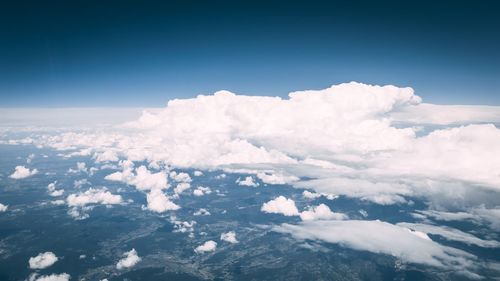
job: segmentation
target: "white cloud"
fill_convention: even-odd
[[[174,203],[165,195],[161,189],[152,189],[147,195],[147,204],[148,202],[147,208],[152,211],[160,213],[171,210],[177,210],[181,207]]]
[[[34,175],[38,173],[38,170],[36,169],[30,170],[30,169],[23,166],[17,166],[16,165],[15,170],[9,177],[13,179],[21,179],[29,177]]]
[[[256,182],[255,182],[253,177],[251,176],[246,176],[242,181],[239,177],[236,182],[236,183],[241,186],[245,186],[256,187],[260,185]]]
[[[191,187],[190,183],[186,182],[180,182],[180,184],[179,182],[175,188],[174,187],[174,191],[176,194],[180,194]]]
[[[124,258],[119,260],[120,261],[116,264],[116,268],[120,270],[122,269],[129,268],[135,266],[139,261],[140,263],[141,259],[137,254],[136,250],[134,249],[129,250],[131,251],[126,252],[123,254]]]
[[[220,240],[235,244],[239,242],[236,238],[236,233],[233,231],[229,231],[231,232],[223,233],[221,234],[220,239]]]
[[[212,193],[211,189],[208,187],[207,187],[200,186],[196,188],[193,192],[194,195],[197,196],[201,196],[205,195],[210,194]]]
[[[294,237],[301,240],[317,240],[336,244],[353,249],[394,256],[407,262],[427,265],[460,271],[464,271],[471,276],[479,277],[470,271],[474,269],[474,264],[475,256],[458,249],[444,246],[410,231],[406,228],[380,221],[365,221],[347,220],[345,221],[309,221],[296,225],[284,224],[273,229],[276,231],[290,234]]]
[[[282,214],[286,216],[295,216],[299,215],[299,212],[296,206],[294,201],[283,196],[280,196],[263,204],[261,208],[261,211],[268,213]]]
[[[215,251],[216,247],[217,247],[217,243],[215,241],[211,240],[210,240],[208,241],[207,241],[203,244],[196,247],[194,251],[199,254],[202,253]]]
[[[29,265],[30,269],[43,269],[49,267],[59,260],[58,259],[57,257],[54,253],[50,252],[43,252],[45,253],[41,253],[36,256],[29,259]]]
[[[338,196],[333,194],[321,193],[311,192],[307,190],[304,190],[302,194],[304,198],[311,199],[316,199],[321,197],[322,196],[326,197],[329,200],[333,200],[337,198],[338,198]]]
[[[500,248],[500,242],[492,240],[484,240],[472,235],[450,227],[425,224],[407,223],[398,223],[397,225],[411,229],[415,231],[419,231],[427,234],[431,234],[438,235],[448,240],[456,241],[464,243],[470,245],[475,245],[480,247],[493,248]]]
[[[122,204],[122,197],[119,195],[115,195],[111,193],[104,188],[98,189],[91,188],[86,191],[82,193],[68,195],[67,200],[68,206],[73,207],[82,207],[89,204]]]
[[[172,180],[179,182],[183,182],[188,183],[192,181],[191,176],[190,178],[189,174],[182,172],[178,173],[174,171],[171,171],[169,175]]]
[[[193,175],[197,177],[204,175],[203,174],[203,172],[198,170],[197,170],[193,172]]]
[[[0,203],[0,212],[6,212],[8,208],[8,205],[3,205],[5,204]]]
[[[211,214],[208,210],[204,208],[200,208],[200,209],[192,214],[195,216],[204,216],[211,215]]]
[[[56,274],[45,275],[39,276],[35,273],[36,274],[31,275],[29,279],[29,281],[66,281],[70,280],[70,275],[66,273]]]
[[[300,217],[303,221],[312,220],[340,220],[347,219],[347,215],[340,213],[332,212],[329,207],[324,204],[319,204],[321,205],[310,207],[309,208],[309,209],[304,211],[300,213]]]
[[[291,175],[279,174],[275,174],[259,173],[258,172],[257,177],[265,183],[270,184],[287,184],[295,182],[299,180],[299,178],[295,176]]]
[[[163,189],[168,188],[167,177],[166,173],[162,171],[155,173],[151,173],[145,166],[141,166],[135,169],[135,174],[133,168],[134,166],[132,162],[127,160],[128,161],[122,161],[121,164],[123,168],[122,172],[116,172],[105,177],[106,180],[123,182],[135,186],[139,190]]]
[[[57,189],[56,184],[58,182],[54,182],[49,184],[48,184],[47,188],[49,192],[49,195],[53,197],[57,197],[63,195],[64,191],[63,189]]]

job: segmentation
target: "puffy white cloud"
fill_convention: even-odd
[[[4,212],[7,211],[8,207],[8,205],[3,205],[5,204],[0,203],[0,212]]]
[[[239,177],[236,182],[239,185],[243,186],[247,186],[256,187],[260,185],[256,182],[255,182],[253,177],[251,176],[246,176],[242,181]]]
[[[68,195],[67,200],[68,206],[73,207],[82,207],[89,204],[122,204],[122,197],[119,195],[115,195],[111,193],[104,188],[98,189],[91,188],[86,191],[82,193]]]
[[[122,172],[116,172],[106,176],[105,179],[112,181],[119,181],[135,186],[139,190],[163,189],[168,188],[167,177],[166,173],[162,171],[155,173],[151,173],[145,166],[141,166],[135,169],[135,174],[133,168],[134,166],[132,162],[127,160],[122,162],[121,164],[123,168]]]
[[[263,204],[261,208],[261,211],[268,213],[282,214],[286,216],[295,216],[299,215],[299,212],[296,206],[294,201],[283,196],[280,196]]]
[[[431,240],[414,233],[407,228],[380,221],[368,221],[346,220],[343,221],[307,221],[297,225],[283,224],[273,229],[276,231],[290,234],[294,237],[301,240],[316,240],[338,244],[342,246],[358,250],[390,255],[411,263],[421,264],[461,271],[473,277],[479,277],[471,271],[475,268],[474,262],[477,257],[461,250],[449,247],[443,246]]]
[[[137,254],[137,252],[134,248],[127,252],[126,252],[123,254],[124,258],[119,260],[117,264],[116,263],[116,268],[120,270],[123,269],[132,267],[142,260]]]
[[[235,244],[239,242],[236,238],[236,233],[234,231],[230,231],[226,233],[222,233],[220,237],[220,240]]]
[[[177,210],[181,207],[174,203],[165,195],[161,189],[152,189],[147,195],[147,208],[152,211],[160,213],[171,210]]]
[[[175,188],[174,187],[174,191],[176,194],[180,194],[191,187],[190,183],[186,182],[180,182],[180,184],[179,182]]]
[[[179,182],[183,182],[188,183],[192,181],[191,176],[190,178],[189,174],[182,172],[178,173],[174,171],[171,171],[169,175],[172,180]]]
[[[304,190],[302,194],[304,198],[311,199],[316,199],[321,197],[322,196],[326,197],[329,200],[333,200],[339,197],[336,195],[324,193],[321,193],[311,192],[307,190]]]
[[[453,196],[454,192],[443,192],[447,184],[464,185],[462,188],[500,190],[500,157],[500,129],[486,122],[498,122],[500,107],[462,107],[438,106],[422,104],[411,88],[400,88],[393,86],[376,86],[352,82],[332,86],[326,89],[290,93],[288,98],[237,95],[226,91],[190,99],[170,100],[166,108],[152,112],[146,112],[137,120],[121,127],[102,131],[68,132],[60,134],[36,136],[7,142],[15,144],[30,143],[62,150],[70,149],[94,153],[97,161],[117,161],[118,156],[135,161],[164,164],[177,168],[213,169],[246,168],[254,170],[253,174],[266,184],[288,183],[320,193],[342,195],[380,204],[407,204],[409,197],[424,197],[431,198]],[[125,169],[106,178],[128,182],[130,174],[135,177],[134,171]],[[459,127],[426,126],[429,124],[464,124]]]
[[[56,182],[55,182],[48,184],[47,188],[49,192],[49,195],[53,197],[57,197],[63,195],[64,191],[65,190],[61,189],[58,190],[56,186]]]
[[[30,269],[43,269],[48,267],[52,265],[59,260],[58,259],[57,257],[54,253],[50,252],[43,252],[45,253],[41,253],[36,256],[29,259],[29,265]]]
[[[198,170],[197,170],[193,172],[193,175],[197,177],[204,175],[203,174],[203,172]]]
[[[340,213],[332,212],[329,207],[324,204],[319,204],[321,205],[310,207],[309,208],[309,209],[304,211],[300,213],[300,217],[303,221],[312,220],[340,220],[347,219],[347,215]]]
[[[39,276],[35,273],[36,274],[31,275],[29,279],[29,281],[66,281],[70,280],[70,275],[66,273],[56,274],[45,275]]]
[[[211,194],[212,192],[210,188],[208,187],[207,187],[200,186],[196,188],[193,192],[194,195],[197,196],[202,196],[207,194]]]
[[[26,166],[17,166],[16,165],[15,170],[9,177],[13,179],[21,179],[29,177],[38,173],[38,171],[37,169],[29,170],[31,169],[24,167]]]
[[[216,247],[217,247],[217,243],[215,241],[211,240],[210,240],[208,241],[207,241],[203,244],[196,247],[194,251],[199,254],[202,253],[215,251]]]

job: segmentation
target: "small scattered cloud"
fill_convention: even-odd
[[[24,167],[26,166],[17,166],[16,165],[15,170],[9,177],[13,179],[21,179],[29,177],[34,175],[38,173],[38,170],[36,169],[29,170],[31,169]]]
[[[154,212],[161,213],[172,210],[177,210],[181,207],[174,203],[165,195],[161,189],[152,189],[147,195],[147,208],[152,211]]]
[[[40,276],[36,273],[35,273],[30,276],[29,281],[66,281],[70,280],[70,275],[66,273],[57,274],[43,275]]]
[[[199,186],[193,191],[193,195],[197,196],[201,196],[205,195],[213,193],[212,192],[212,190],[208,187]]]
[[[294,201],[283,196],[280,196],[276,198],[267,202],[262,205],[261,210],[262,211],[267,213],[282,214],[286,216],[298,216],[299,212],[296,206]]]
[[[116,268],[120,270],[122,269],[129,268],[133,267],[134,266],[139,262],[142,260],[138,255],[136,250],[134,248],[127,252],[126,252],[123,254],[124,258],[120,259],[116,265]]]
[[[5,204],[0,203],[0,214],[2,212],[6,212],[8,208],[8,205],[3,205]]]
[[[49,267],[59,260],[58,259],[58,258],[54,253],[50,252],[43,252],[45,253],[41,253],[36,256],[29,259],[29,265],[30,269],[43,269]]]
[[[196,247],[194,251],[199,254],[207,252],[210,252],[215,251],[216,247],[217,247],[217,243],[215,241],[211,240],[207,241],[203,244]]]
[[[255,179],[251,176],[246,176],[242,181],[239,177],[236,181],[237,184],[241,186],[245,186],[256,187],[260,185],[254,180]]]
[[[230,232],[223,233],[221,234],[220,239],[220,240],[228,242],[234,244],[239,242],[236,238],[236,233],[233,231],[228,231]]]

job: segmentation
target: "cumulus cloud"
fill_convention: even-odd
[[[7,211],[8,207],[8,205],[3,205],[5,204],[0,203],[0,213],[3,212]]]
[[[236,233],[233,231],[229,231],[231,232],[223,233],[221,234],[220,239],[220,240],[228,242],[234,244],[239,242],[236,238]]]
[[[299,215],[299,212],[296,206],[294,201],[283,196],[280,196],[263,204],[261,208],[261,211],[268,213],[282,214],[286,216],[295,216]]]
[[[48,184],[47,188],[49,192],[49,195],[53,197],[57,197],[63,195],[64,191],[63,189],[57,189],[56,184],[58,182],[54,182],[49,184]]]
[[[160,213],[171,210],[177,210],[181,207],[174,203],[165,195],[161,189],[152,189],[147,195],[147,208],[152,211]]]
[[[186,182],[180,182],[182,183],[178,183],[176,187],[174,188],[174,192],[178,195],[182,193],[186,190],[190,188],[191,187],[190,183]]]
[[[212,193],[211,189],[208,187],[199,186],[193,191],[193,195],[197,196],[201,196],[205,195],[210,194]]]
[[[196,247],[194,251],[199,254],[207,252],[210,252],[215,251],[216,247],[217,247],[217,243],[215,241],[211,240],[207,241],[203,244]]]
[[[120,270],[123,269],[132,267],[142,260],[137,254],[137,253],[135,249],[131,249],[130,251],[126,252],[123,254],[124,258],[120,259],[116,265],[116,268]]]
[[[36,256],[29,259],[29,265],[30,269],[43,269],[49,267],[59,260],[58,259],[57,257],[54,253],[50,252],[43,252],[45,253],[41,253]]]
[[[17,166],[16,165],[15,170],[9,177],[13,179],[21,179],[29,177],[34,175],[38,173],[38,170],[36,169],[29,170],[31,169],[24,167],[26,166]]]
[[[121,195],[115,195],[108,191],[104,188],[98,189],[91,188],[86,191],[81,193],[76,194],[72,194],[67,197],[68,206],[73,207],[82,207],[89,204],[104,204],[106,205],[119,204],[123,203]]]
[[[257,182],[255,182],[253,177],[252,176],[248,176],[243,179],[243,180],[239,178],[237,179],[236,183],[241,186],[245,186],[256,187],[259,185]]]
[[[367,221],[345,220],[343,221],[309,221],[296,225],[284,224],[273,229],[276,231],[290,234],[294,237],[301,240],[315,240],[338,244],[342,246],[358,250],[390,255],[410,263],[420,264],[461,271],[466,271],[469,276],[479,277],[471,271],[474,267],[475,256],[458,249],[443,246],[435,242],[420,235],[413,233],[408,228],[380,221]]]
[[[150,172],[145,166],[140,166],[134,170],[134,165],[132,161],[128,160],[126,161],[122,161],[121,163],[123,170],[120,172],[116,172],[106,176],[105,178],[106,180],[123,182],[136,187],[139,190],[163,189],[168,188],[167,177],[166,173],[162,171],[155,173]]]
[[[340,220],[347,219],[347,216],[345,214],[332,212],[329,207],[324,204],[321,204],[317,206],[310,207],[306,210],[300,213],[300,217],[303,221],[316,220]]]
[[[174,171],[171,171],[169,175],[171,179],[175,181],[180,182],[188,183],[192,181],[191,176],[190,178],[189,174],[182,172],[178,173]]]

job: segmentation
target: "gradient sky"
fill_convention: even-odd
[[[185,1],[95,1],[91,0],[31,1],[19,0],[0,3],[0,107],[41,106],[163,106],[168,99],[194,96],[224,89],[243,94],[285,96],[289,91],[325,88],[333,84],[352,81],[374,84],[390,84],[413,87],[426,102],[442,104],[481,104],[500,105],[500,1],[272,1]]]

